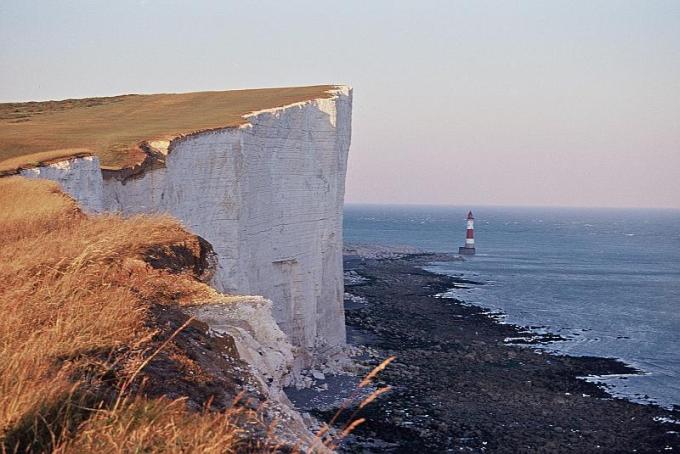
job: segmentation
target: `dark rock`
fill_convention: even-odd
[[[529,338],[534,343],[548,342],[559,338],[550,334],[537,336],[525,328],[500,324],[493,315],[455,300],[432,297],[460,283],[453,278],[425,272],[419,266],[433,260],[432,256],[423,254],[399,259],[383,260],[365,260],[353,270],[367,279],[366,284],[352,288],[352,293],[369,301],[360,309],[346,310],[348,326],[366,334],[367,344],[379,354],[367,363],[372,367],[392,354],[399,359],[380,374],[380,379],[394,388],[388,399],[381,397],[356,415],[368,419],[339,450],[346,452],[380,452],[375,446],[389,447],[389,452],[444,452],[448,450],[476,452],[657,452],[680,447],[680,436],[666,425],[653,421],[658,416],[679,420],[680,414],[650,405],[641,405],[609,396],[605,390],[576,377],[612,373],[634,373],[634,369],[614,359],[536,354],[529,348],[505,344],[505,338]],[[334,412],[316,414],[329,419]],[[580,398],[583,393],[593,397]]]

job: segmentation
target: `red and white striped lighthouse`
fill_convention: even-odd
[[[467,223],[466,238],[464,247],[459,247],[459,254],[464,255],[475,255],[474,232],[474,217],[471,211],[469,211],[467,217]]]

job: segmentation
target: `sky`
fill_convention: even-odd
[[[680,208],[680,1],[509,1],[392,1],[258,0],[180,1],[134,0],[101,1],[1,0],[0,5],[0,102],[73,98],[135,93],[177,92],[335,83],[350,84],[354,89],[353,132],[348,171],[346,201],[368,203],[406,203],[460,205],[522,205]]]

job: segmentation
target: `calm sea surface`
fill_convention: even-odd
[[[347,243],[394,245],[409,245],[432,251],[455,252],[464,243],[465,218],[468,208],[474,211],[477,255],[464,261],[431,264],[428,270],[468,278],[484,284],[452,292],[452,296],[505,314],[506,321],[563,335],[568,341],[552,343],[547,349],[577,355],[591,355],[619,358],[643,371],[640,376],[596,378],[608,386],[613,393],[644,402],[655,402],[665,406],[680,405],[680,211],[659,210],[514,208],[348,205],[345,209],[344,235]]]

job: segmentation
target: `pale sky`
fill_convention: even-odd
[[[453,204],[673,207],[680,208],[680,0],[669,1],[389,1],[366,0],[356,1],[225,1],[58,1],[0,0],[0,101],[42,100],[138,93],[174,92],[346,82],[354,87],[353,137],[347,182],[347,202]]]

